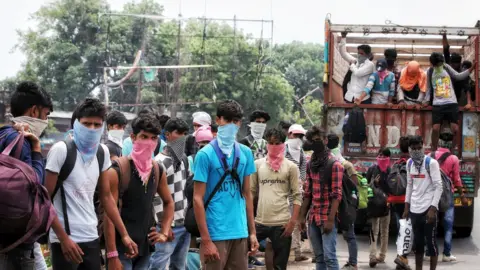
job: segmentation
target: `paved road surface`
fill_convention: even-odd
[[[480,260],[478,259],[480,254],[480,227],[474,227],[471,238],[453,238],[452,254],[456,256],[458,261],[454,263],[447,263],[439,262],[437,269],[441,270],[445,269],[466,270],[480,270]],[[369,258],[369,242],[367,234],[357,235],[357,241],[359,248],[359,253],[358,258],[359,262],[358,269],[371,269],[368,264]],[[393,261],[396,255],[395,237],[391,236],[389,242],[389,248],[386,261],[386,264],[380,264],[374,269],[395,269],[395,265]],[[348,252],[346,243],[341,235],[337,239],[337,256],[342,267],[345,264],[348,258]],[[294,270],[310,270],[315,269],[314,263],[306,262],[298,263],[290,262],[288,268]],[[480,207],[475,208],[475,224],[480,224]],[[440,251],[443,251],[443,236],[438,242]],[[410,255],[409,260],[410,266],[414,266],[414,257]],[[429,264],[425,261],[423,269],[429,269]],[[480,206],[480,200],[476,199],[476,205]],[[438,257],[441,261],[441,256]]]

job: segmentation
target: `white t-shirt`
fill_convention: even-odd
[[[65,192],[70,230],[70,238],[76,243],[82,243],[94,241],[98,238],[97,225],[98,221],[96,215],[94,205],[94,194],[99,177],[99,166],[96,156],[89,164],[85,164],[82,159],[79,151],[77,149],[77,157],[75,165],[71,173],[63,183]],[[67,148],[65,142],[58,142],[49,151],[47,158],[46,170],[56,173],[59,173],[65,161],[67,154]],[[54,206],[62,227],[64,227],[64,222],[60,192],[57,192],[53,200]],[[102,172],[107,170],[111,165],[109,150],[105,145],[101,144],[105,152]],[[50,243],[59,243],[58,239],[52,228],[50,232]]]

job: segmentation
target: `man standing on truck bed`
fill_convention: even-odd
[[[432,125],[432,151],[437,149],[441,124],[445,121],[449,122],[455,138],[458,134],[458,117],[459,113],[457,100],[453,86],[452,80],[463,80],[467,78],[476,65],[475,63],[470,69],[460,73],[456,72],[450,65],[445,64],[445,60],[442,54],[435,52],[430,55],[430,62],[433,66],[428,70],[427,91],[425,101],[432,101]]]
[[[346,47],[346,40],[347,32],[342,32],[342,37],[340,40],[340,45],[339,47],[342,58],[350,64],[350,68],[349,68],[352,73],[351,79],[347,86],[347,92],[344,98],[347,103],[353,103],[355,99],[360,97],[363,92],[366,85],[371,74],[375,72],[375,65],[369,60],[369,56],[371,53],[371,47],[368,45],[362,45],[358,46],[358,54],[357,58],[354,57],[347,52]],[[366,95],[362,100],[362,104],[371,104],[371,100],[370,95]]]

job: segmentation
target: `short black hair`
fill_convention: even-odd
[[[163,128],[165,131],[166,132],[172,132],[176,131],[180,133],[187,132],[189,129],[188,123],[183,120],[178,118],[172,118],[168,120]]]
[[[288,130],[291,126],[293,124],[288,121],[284,120],[283,120],[279,122],[278,127],[280,127],[280,128]]]
[[[139,133],[143,130],[143,131],[148,132],[154,134],[160,134],[161,130],[160,124],[158,122],[154,114],[143,113],[143,114],[138,115],[131,123],[133,134],[137,135]]]
[[[218,125],[216,124],[212,124],[211,127],[211,132],[213,133],[217,133],[218,131]]]
[[[137,116],[139,116],[143,114],[149,114],[153,112],[152,110],[148,109],[143,109],[139,111]]]
[[[409,147],[411,147],[415,145],[422,144],[423,146],[423,138],[421,136],[417,135],[413,136],[411,136],[409,140]]]
[[[334,134],[329,134],[327,137],[328,141],[327,146],[329,149],[334,149],[338,147],[339,143],[339,139],[338,135]]]
[[[98,117],[103,119],[101,120],[105,120],[106,114],[106,107],[99,99],[93,98],[86,98],[82,103],[77,106],[75,113],[75,119],[78,120],[85,117]]]
[[[307,131],[306,136],[306,137],[308,141],[312,141],[313,139],[313,137],[319,136],[323,139],[325,138],[326,134],[325,130],[322,128],[318,126],[313,126]]]
[[[160,115],[159,118],[159,122],[162,128],[163,129],[165,125],[171,117],[167,115],[163,114],[165,115]]]
[[[46,108],[48,108],[53,112],[53,106],[52,101],[50,96],[45,89],[33,82],[27,81],[19,83],[12,95],[10,100],[11,114],[15,117],[23,116],[27,111],[29,109],[35,106]]]
[[[446,142],[452,142],[454,138],[453,134],[450,132],[443,132],[439,135],[439,139]]]
[[[397,53],[396,49],[390,48],[389,48],[384,51],[384,55],[387,60],[396,60],[397,58]]]
[[[450,58],[450,62],[456,64],[460,64],[462,61],[462,56],[460,54],[453,52],[455,53],[452,53]]]
[[[357,50],[361,50],[367,55],[371,54],[371,49],[370,45],[369,45],[364,44],[359,46],[358,45]]]
[[[281,142],[285,142],[286,138],[286,136],[283,130],[279,128],[270,128],[272,129],[268,129],[265,134],[265,139],[266,139],[268,143],[268,141],[271,137],[275,137],[276,138]]]
[[[467,60],[466,60],[462,62],[462,67],[468,69],[470,69],[473,65],[473,63],[471,61]]]
[[[241,106],[238,102],[229,99],[221,102],[218,104],[217,109],[216,115],[219,119],[223,117],[223,119],[229,122],[242,120],[243,116],[243,110]]]
[[[408,136],[402,136],[401,138],[400,136],[399,143],[400,151],[405,154],[405,153],[409,153],[409,145],[410,137]]]
[[[269,114],[267,112],[259,110],[255,110],[250,116],[249,120],[251,121],[249,122],[253,122],[257,119],[260,118],[264,118],[267,123],[271,118]]]
[[[127,125],[128,122],[127,119],[124,114],[119,111],[115,110],[108,113],[106,120],[107,125],[116,125],[123,126]]]
[[[391,152],[389,148],[387,147],[379,149],[378,155],[382,155],[386,157],[390,157],[391,156]]]
[[[435,52],[433,52],[430,57],[429,59],[431,64],[434,66],[438,66],[439,64],[443,64],[445,62],[445,58],[444,57],[441,53]]]

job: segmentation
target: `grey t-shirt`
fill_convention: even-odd
[[[446,63],[443,70],[439,73],[433,72],[431,81],[427,80],[428,89],[427,90],[426,100],[429,101],[432,94],[434,95],[433,102],[433,106],[438,106],[450,104],[458,104],[457,99],[453,85],[452,78],[456,80],[464,80],[470,75],[470,71],[466,71],[459,73]],[[428,70],[427,74],[432,71]]]

